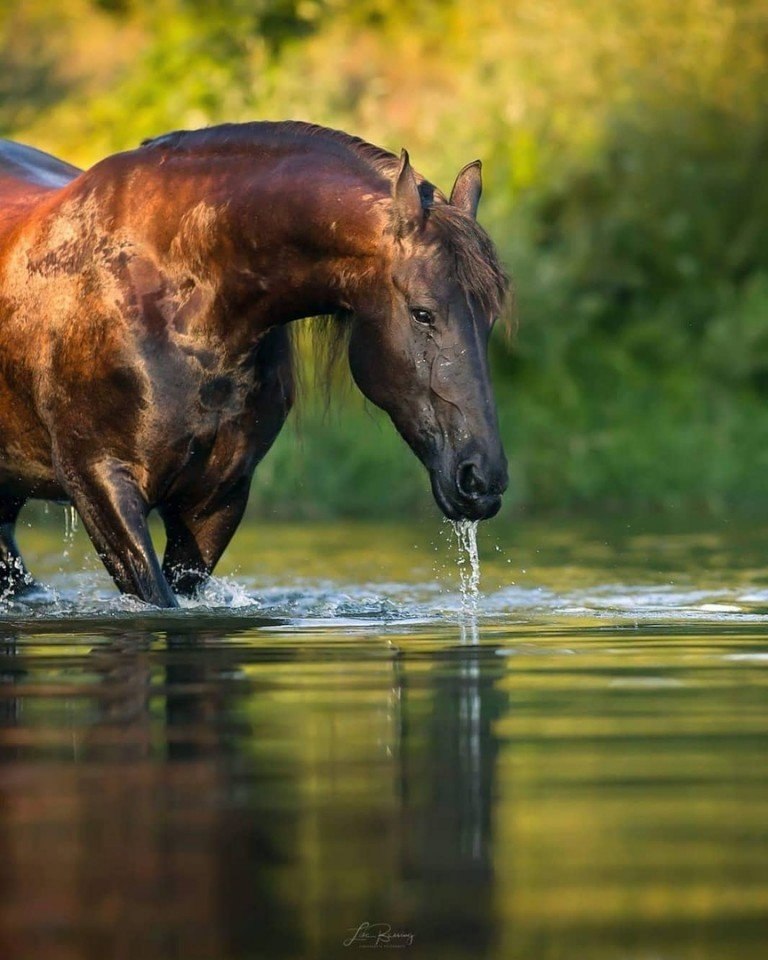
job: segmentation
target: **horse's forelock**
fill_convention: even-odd
[[[458,282],[469,302],[476,304],[491,321],[499,319],[505,324],[508,320],[509,278],[501,262],[493,241],[475,219],[448,203],[438,203],[428,209],[428,217],[436,229],[441,241],[452,256]]]

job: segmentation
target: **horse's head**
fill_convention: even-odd
[[[496,410],[489,375],[487,345],[494,320],[502,308],[507,282],[491,241],[474,219],[481,191],[480,163],[470,164],[459,173],[448,202],[427,196],[428,184],[419,185],[404,150],[392,190],[391,229],[381,238],[386,252],[374,281],[360,284],[354,300],[349,359],[354,379],[364,394],[390,415],[394,425],[429,471],[434,498],[448,519],[487,519],[497,514],[507,482],[507,465],[499,434]]]

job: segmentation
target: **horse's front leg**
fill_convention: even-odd
[[[102,561],[121,592],[137,596],[144,601],[160,607],[174,607],[178,604],[163,574],[151,540],[147,524],[148,506],[128,465],[108,456],[96,462],[74,466],[62,463],[60,469],[64,485]]]
[[[249,475],[211,500],[202,504],[173,504],[160,507],[160,512],[165,524],[167,539],[166,551],[163,562],[163,572],[177,593],[191,597],[209,577],[240,523],[247,503],[251,479]]]
[[[17,595],[33,588],[35,584],[24,563],[18,548],[15,537],[15,527],[19,512],[24,504],[24,499],[11,497],[5,498],[0,492],[0,596],[5,597]]]

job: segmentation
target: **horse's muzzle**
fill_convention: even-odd
[[[506,489],[508,483],[506,463],[502,462],[497,468],[485,468],[478,458],[474,457],[461,462],[451,476],[437,470],[432,471],[431,476],[433,494],[438,505],[447,518],[451,520],[486,520],[496,515],[501,507],[503,493]]]

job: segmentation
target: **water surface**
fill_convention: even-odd
[[[454,539],[440,524],[291,526],[251,523],[242,529],[204,598],[169,614],[117,596],[80,530],[63,539],[63,516],[52,510],[20,533],[30,565],[47,589],[27,602],[0,604],[0,890],[0,958],[226,960],[351,957],[378,945],[407,957],[572,959],[762,958],[768,943],[767,707],[768,657],[768,525],[568,521],[486,525],[480,532],[481,594],[473,610],[462,602]]]

